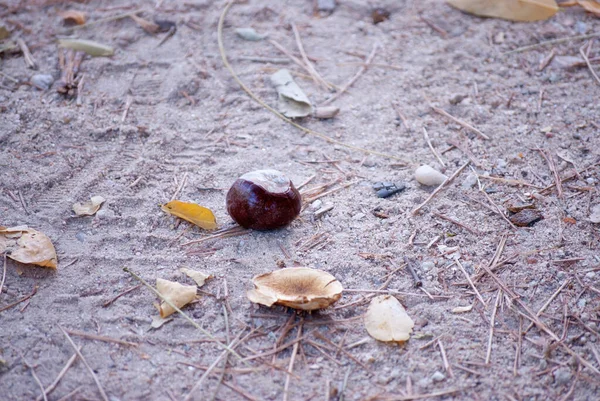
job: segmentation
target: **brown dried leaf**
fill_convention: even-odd
[[[542,20],[547,19],[554,15],[558,10],[558,6],[555,0],[447,0],[448,4],[462,11],[472,14],[485,17],[501,18],[513,21],[520,21],[525,22]]]
[[[544,218],[542,214],[536,209],[524,209],[509,217],[509,220],[515,225],[520,227],[524,227],[531,226]]]
[[[578,0],[577,3],[587,11],[593,14],[598,17],[600,17],[600,3],[597,2],[592,0]]]
[[[157,24],[132,14],[130,17],[133,20],[145,31],[149,33],[154,34],[158,33],[160,30],[160,26]]]
[[[57,265],[57,257],[55,249],[50,239],[43,233],[25,226],[19,226],[10,228],[0,227],[0,253],[8,252],[7,256],[12,259],[25,264],[32,264],[56,269]]]
[[[99,210],[101,206],[106,200],[101,196],[94,196],[90,198],[90,201],[83,203],[75,203],[73,206],[73,210],[77,216],[90,216],[95,214]]]
[[[180,309],[187,304],[195,299],[197,286],[188,286],[175,282],[158,278],[156,282],[156,288],[161,295]],[[164,301],[159,304],[161,305],[155,304],[155,306],[159,311],[161,318],[164,318],[174,313],[176,310]]]
[[[73,10],[68,10],[66,11],[60,12],[59,14],[63,19],[65,23],[69,23],[77,25],[81,25],[85,24],[86,20],[86,17],[84,12]]]
[[[193,279],[199,287],[201,287],[205,284],[206,280],[213,278],[215,276],[202,272],[187,268],[180,268],[180,271],[185,274],[189,277]]]
[[[407,313],[405,309],[396,298],[390,295],[383,295],[373,298],[364,317],[364,323],[369,335],[378,340],[388,342],[392,341],[397,342],[403,342],[408,340],[414,326],[414,322]]]
[[[247,296],[251,302],[258,303],[269,307],[275,304],[303,310],[313,310],[325,308],[337,301],[341,296],[343,288],[337,279],[329,273],[321,270],[302,267],[287,268],[259,275],[253,278],[254,289],[248,291]]]

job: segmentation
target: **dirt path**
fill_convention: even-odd
[[[28,44],[42,72],[59,77],[56,37],[69,33],[57,13],[70,7],[85,11],[92,21],[144,8],[144,18],[176,21],[177,33],[158,47],[165,34],[149,35],[128,18],[98,24],[76,31],[77,36],[111,45],[117,50],[111,58],[85,58],[79,73],[86,75],[79,105],[50,89],[43,92],[2,77],[0,92],[0,226],[26,224],[46,233],[56,245],[60,263],[56,272],[7,262],[6,280],[0,296],[0,399],[30,400],[42,393],[18,352],[22,352],[45,387],[52,383],[74,352],[59,328],[106,337],[103,342],[71,334],[111,400],[182,400],[222,351],[180,316],[157,330],[150,329],[154,297],[146,288],[136,288],[104,307],[104,303],[139,283],[121,269],[126,266],[153,283],[157,277],[190,283],[177,269],[188,266],[216,275],[202,290],[208,292],[184,311],[222,341],[257,330],[237,349],[245,358],[294,340],[301,324],[305,338],[299,343],[286,395],[286,372],[294,347],[243,364],[231,357],[223,378],[220,364],[193,395],[194,400],[225,400],[363,400],[440,393],[439,399],[592,400],[600,390],[600,308],[599,227],[588,221],[592,207],[599,203],[600,155],[598,85],[586,67],[564,68],[565,57],[578,57],[583,39],[508,55],[501,54],[524,45],[600,31],[600,19],[571,8],[544,22],[520,24],[465,15],[438,1],[378,1],[392,13],[389,20],[373,25],[370,6],[360,1],[341,1],[331,15],[314,16],[313,1],[253,1],[233,6],[225,21],[224,41],[229,60],[242,81],[271,106],[277,101],[268,76],[282,66],[291,70],[310,99],[318,105],[331,96],[294,63],[274,64],[287,58],[268,41],[274,40],[299,57],[290,22],[296,23],[306,52],[323,78],[340,88],[354,76],[376,45],[373,63],[334,104],[342,110],[334,120],[302,119],[299,123],[342,142],[395,156],[401,161],[360,153],[301,132],[268,112],[243,92],[223,65],[217,44],[217,23],[224,4],[207,0],[183,2],[148,1],[132,5],[124,1],[18,7],[0,6],[4,24]],[[165,215],[158,206],[180,189],[178,199],[194,200],[214,211],[221,228],[234,226],[225,209],[225,192],[240,174],[265,167],[285,171],[297,185],[314,176],[303,191],[340,189],[311,203],[291,226],[275,232],[258,232],[186,246],[180,245],[207,234]],[[372,290],[388,284],[417,323],[412,338],[403,346],[382,344],[368,337],[359,317],[366,311],[365,292],[346,292],[335,308],[302,317],[282,308],[267,309],[250,304],[245,295],[253,275],[299,264],[333,273],[347,289]],[[71,400],[98,400],[101,396],[84,364],[76,360],[47,399],[55,401],[77,389]],[[414,168],[426,163],[450,175],[469,160],[471,165],[415,215],[410,212],[433,192],[413,179]],[[501,215],[510,201],[532,201],[545,218],[530,227],[513,229]],[[460,254],[461,267],[474,278],[488,266],[503,238],[507,238],[498,260],[509,260],[496,270],[499,283],[487,275],[475,281],[483,306],[453,258]],[[1,73],[25,83],[33,74],[20,54],[2,56]],[[538,148],[546,150],[563,179],[577,169],[593,166],[562,185],[563,197],[554,189],[540,191],[555,180]],[[99,194],[108,200],[95,217],[73,217],[71,205]],[[519,336],[529,325],[523,305],[536,312],[555,294],[540,319],[561,341],[535,327]],[[371,185],[378,181],[405,182],[408,189],[384,200],[377,197]],[[428,101],[476,127],[491,139],[487,141],[430,109]],[[269,39],[250,43],[235,35],[234,28],[252,26]],[[415,259],[423,290],[414,287],[411,275],[401,267],[404,255]],[[507,180],[520,180],[531,187],[481,177],[485,193],[479,190],[473,171]],[[425,127],[445,166],[435,158],[423,136]],[[541,71],[540,62],[554,49],[557,56]],[[6,311],[1,309],[32,293],[36,295]],[[453,308],[472,305],[472,311],[452,314]],[[314,211],[330,205],[334,207],[316,219]],[[130,342],[137,346],[106,342],[106,338]],[[222,306],[228,306],[228,335]],[[596,40],[589,57],[599,54]],[[495,320],[490,346],[490,319]]]

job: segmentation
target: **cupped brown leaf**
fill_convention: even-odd
[[[101,206],[106,200],[101,196],[92,196],[89,201],[81,203],[75,203],[72,208],[77,216],[90,216],[95,214],[99,210]]]
[[[10,228],[0,227],[0,253],[7,252],[7,256],[16,261],[26,264],[31,264],[56,269],[57,265],[57,257],[55,249],[50,239],[43,233],[25,226],[19,226]]]
[[[195,285],[191,286],[182,285],[182,284],[164,279],[158,278],[156,282],[156,288],[161,295],[179,308],[181,308],[195,299],[197,287]],[[155,306],[159,312],[162,319],[174,313],[175,309],[170,305],[164,301],[159,304],[155,304]]]
[[[303,267],[287,268],[259,275],[253,278],[254,289],[248,291],[247,296],[251,302],[258,303],[269,307],[275,304],[303,310],[313,310],[325,308],[340,299],[343,289],[341,283],[331,274],[321,270]]]
[[[380,341],[391,342],[403,342],[408,340],[414,326],[414,322],[407,313],[405,309],[396,298],[390,295],[382,295],[373,298],[367,311],[364,317],[364,323],[369,335]]]
[[[66,11],[60,12],[59,14],[63,19],[66,23],[78,25],[83,25],[86,21],[86,17],[84,12],[73,10],[68,10]]]
[[[448,4],[462,11],[479,16],[505,19],[512,21],[528,22],[548,19],[554,15],[558,10],[558,6],[555,0],[447,0]]]

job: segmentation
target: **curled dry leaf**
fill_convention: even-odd
[[[597,2],[593,0],[577,0],[577,4],[584,8],[585,10],[593,14],[598,17],[600,17],[600,3]]]
[[[86,17],[84,12],[73,10],[68,10],[66,11],[60,12],[59,14],[63,19],[65,23],[73,24],[77,25],[81,25],[85,24],[86,20]]]
[[[552,17],[558,10],[558,6],[555,0],[446,0],[450,5],[462,11],[476,15],[486,17],[500,18],[512,21],[518,21],[525,22],[543,20]]]
[[[161,209],[167,213],[183,219],[196,225],[204,229],[211,230],[217,228],[216,219],[212,211],[209,209],[192,202],[185,202],[177,200],[174,200],[161,206]]]
[[[0,253],[7,252],[7,256],[16,261],[26,264],[32,264],[56,269],[57,265],[57,257],[55,249],[50,239],[43,233],[25,226],[20,226],[8,228],[0,226]]]
[[[90,201],[82,203],[75,203],[73,206],[73,210],[77,216],[91,216],[95,214],[99,210],[101,206],[106,200],[101,196],[94,196],[90,198]]]
[[[253,278],[254,289],[248,291],[247,296],[251,302],[258,303],[269,307],[275,304],[303,310],[313,310],[325,308],[340,299],[343,289],[341,284],[331,273],[316,269],[299,267],[297,268],[287,268],[259,275]]]
[[[279,100],[278,105],[279,111],[285,116],[290,118],[303,117],[310,115],[313,110],[312,104],[306,95],[302,90],[295,82],[289,71],[286,69],[281,69],[274,73],[270,78],[278,93]]]
[[[133,20],[144,30],[149,33],[154,34],[159,33],[160,29],[159,25],[153,22],[149,21],[134,14],[133,14],[129,16]]]
[[[196,283],[198,287],[202,287],[205,284],[206,280],[213,278],[213,275],[210,275],[203,272],[187,268],[180,268],[180,271],[185,274],[189,277],[193,279]]]
[[[414,322],[407,313],[405,309],[396,298],[390,295],[382,295],[376,297],[372,300],[364,318],[364,323],[369,335],[380,341],[391,342],[403,342],[408,340],[414,326]]]
[[[191,286],[187,286],[176,282],[158,278],[156,282],[156,288],[161,295],[179,308],[181,308],[195,299],[197,287],[195,285]],[[155,305],[163,319],[168,316],[174,313],[176,310],[164,301],[159,304],[155,304]]]

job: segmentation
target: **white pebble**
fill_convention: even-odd
[[[423,165],[416,169],[415,173],[415,177],[418,182],[424,185],[431,186],[436,186],[442,184],[448,177],[442,173],[438,171],[427,165]]]
[[[445,375],[442,373],[438,371],[436,371],[431,377],[432,381],[436,382],[440,382],[444,380],[445,380]]]

